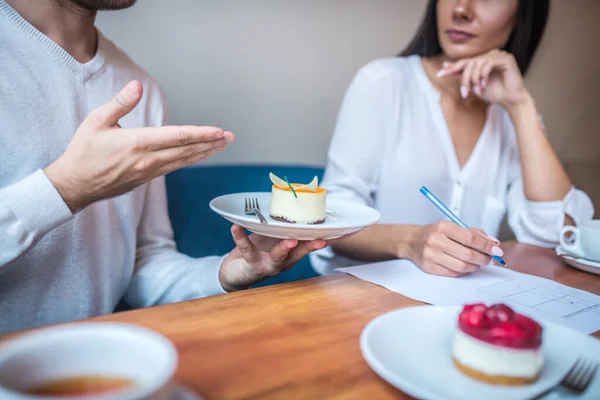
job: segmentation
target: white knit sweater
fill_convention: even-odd
[[[42,170],[62,154],[78,126],[90,111],[109,100],[132,79],[140,80],[144,87],[144,97],[134,111],[120,121],[123,127],[157,126],[163,124],[165,117],[164,100],[159,88],[149,75],[100,34],[97,55],[86,64],[79,63],[64,50],[28,23],[5,2],[0,0],[0,332],[83,318],[112,312],[122,296],[134,308],[224,293],[217,276],[223,257],[193,259],[177,252],[167,212],[164,179],[157,179],[120,197],[96,203],[73,215]]]

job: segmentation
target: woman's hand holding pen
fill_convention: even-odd
[[[491,256],[503,256],[503,251],[498,247],[499,241],[486,235],[483,231],[475,228],[465,229],[449,221],[442,221],[435,224],[417,227],[414,238],[410,246],[409,258],[425,272],[443,276],[456,277],[476,272],[480,266],[487,265],[491,262]]]

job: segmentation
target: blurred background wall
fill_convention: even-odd
[[[219,126],[237,133],[237,143],[206,162],[211,164],[274,163],[323,166],[339,105],[348,84],[359,67],[375,58],[395,55],[408,43],[419,23],[426,4],[425,0],[142,0],[130,10],[101,13],[97,20],[102,32],[157,78],[168,97],[171,123],[185,123]],[[582,187],[593,197],[597,211],[600,207],[600,26],[600,0],[554,0],[548,29],[527,80],[546,122],[549,137],[576,184]]]

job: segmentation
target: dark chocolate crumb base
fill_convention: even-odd
[[[271,218],[278,221],[288,223],[296,224],[296,222],[294,221],[289,220],[283,217],[279,217],[272,215],[270,215]]]
[[[296,221],[292,221],[284,217],[281,217],[270,215],[271,218],[278,221],[288,223],[294,224],[298,223]],[[325,219],[324,219],[313,222],[309,222],[308,224],[310,225],[314,225],[321,224],[325,222]]]

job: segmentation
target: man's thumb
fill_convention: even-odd
[[[104,105],[96,109],[94,113],[97,121],[107,126],[113,126],[117,124],[119,120],[125,116],[134,109],[139,102],[142,96],[143,90],[142,86],[139,82],[134,80],[128,83],[117,95]]]

